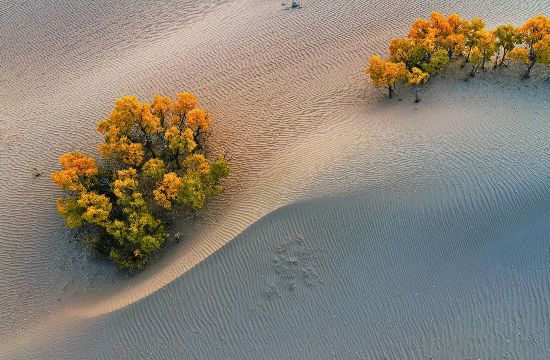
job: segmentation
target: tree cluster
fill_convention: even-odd
[[[493,30],[486,30],[483,19],[477,18],[470,20],[461,18],[457,13],[447,17],[434,11],[428,19],[419,18],[412,24],[407,37],[392,39],[389,48],[390,57],[386,61],[375,55],[370,58],[370,66],[364,70],[375,85],[387,87],[390,98],[394,95],[396,85],[402,81],[415,89],[416,102],[419,101],[417,89],[418,85],[426,82],[430,76],[444,69],[451,60],[464,58],[463,65],[471,64],[470,76],[474,76],[479,68],[485,69],[487,64],[494,58],[493,67],[505,65],[507,59],[527,64],[524,77],[529,78],[532,67],[537,63],[548,65],[550,61],[550,19],[543,15],[535,16],[517,28],[512,25],[502,25]]]
[[[98,147],[103,159],[99,165],[93,158],[78,152],[66,153],[60,157],[61,170],[51,174],[51,179],[66,195],[57,199],[57,207],[69,228],[80,228],[87,236],[87,243],[101,253],[106,255],[123,268],[130,269],[141,268],[148,262],[155,251],[165,244],[168,235],[165,230],[166,213],[176,208],[190,212],[202,208],[207,197],[221,191],[220,181],[229,175],[230,170],[227,161],[222,157],[212,161],[207,158],[205,144],[211,119],[206,111],[196,107],[197,99],[192,93],[178,93],[175,100],[168,97],[155,96],[152,103],[140,102],[135,96],[127,96],[116,100],[114,108],[107,118],[98,123],[97,130],[104,136],[104,142]]]

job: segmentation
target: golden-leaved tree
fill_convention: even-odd
[[[418,86],[426,82],[430,76],[428,72],[425,72],[420,69],[416,67],[414,67],[407,75],[407,85],[408,85],[414,88],[415,101],[417,104],[420,100],[420,98],[418,92]]]
[[[192,93],[178,93],[175,100],[168,97],[155,96],[152,103],[140,102],[136,97],[128,96],[116,100],[114,108],[107,118],[98,123],[97,130],[104,136],[104,142],[98,147],[103,159],[99,164],[92,158],[74,151],[60,157],[61,170],[51,174],[51,179],[66,194],[57,201],[58,212],[65,218],[68,227],[82,230],[90,246],[109,257],[121,267],[129,269],[141,268],[150,260],[153,253],[165,244],[168,235],[165,230],[166,212],[176,209],[186,213],[202,208],[207,197],[215,194],[221,190],[221,181],[228,176],[230,171],[227,161],[222,156],[212,161],[208,158],[205,144],[211,120],[210,115],[203,109],[197,108],[197,99]]]
[[[497,52],[495,58],[495,66],[502,66],[506,58],[507,54],[515,48],[515,46],[521,42],[521,35],[517,28],[510,24],[506,24],[497,27],[493,32],[496,38],[496,42]],[[500,49],[502,49],[502,56],[500,60],[500,63],[498,62],[500,53]]]
[[[526,62],[529,64],[525,73],[524,76],[526,78],[530,77],[530,73],[535,63],[550,64],[550,57],[548,51],[550,44],[550,18],[543,15],[539,15],[530,19],[518,29],[526,49],[526,52],[521,51],[517,57],[521,62]],[[524,56],[527,52],[527,62]]]
[[[395,91],[395,87],[397,82],[406,78],[407,72],[406,66],[404,62],[393,62],[380,59],[378,56],[372,56],[370,60],[370,66],[364,70],[370,77],[375,85],[385,86],[388,90],[388,97],[393,97]]]

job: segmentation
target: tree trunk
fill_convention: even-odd
[[[534,50],[532,46],[531,46],[529,50],[529,57],[530,63],[525,74],[524,73],[524,78],[530,78],[530,72],[536,62],[536,55]]]
[[[177,148],[174,154],[173,160],[174,158],[174,162],[179,170],[180,168],[181,170],[181,165],[179,161],[178,160],[180,154],[179,149],[180,148]]]
[[[204,150],[204,145],[202,140],[201,142],[200,133],[200,128],[197,128],[196,132],[194,134],[194,141],[195,141],[197,146],[197,150],[200,151]]]
[[[146,149],[151,153],[151,157],[155,157],[156,155],[154,151],[153,144],[152,145],[152,140],[149,135],[146,135],[145,138]]]
[[[179,129],[182,130],[184,129],[186,120],[187,120],[187,115],[185,114],[181,116],[180,120]]]
[[[470,77],[475,77],[476,72],[479,66],[480,65],[475,65],[475,67],[474,65],[470,74]]]
[[[496,51],[495,58],[495,62],[493,68],[496,68],[498,65],[498,61],[500,52],[500,48],[497,53]]]
[[[507,53],[507,51],[508,50],[504,49],[503,53],[499,66],[502,66],[504,63],[505,58]]]
[[[393,98],[394,92],[394,87],[393,85],[389,85],[388,88],[388,92],[389,90],[388,94],[389,98]]]
[[[470,54],[471,52],[471,48],[469,48],[469,50],[464,62],[461,67],[464,67],[469,61]]]

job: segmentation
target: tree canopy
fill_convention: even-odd
[[[98,123],[97,130],[105,139],[98,149],[103,158],[99,164],[91,157],[78,152],[69,152],[60,157],[61,170],[51,174],[51,180],[66,194],[57,200],[58,213],[65,218],[67,227],[82,230],[86,235],[87,243],[99,252],[109,257],[120,266],[127,269],[141,268],[150,260],[153,253],[165,244],[168,235],[165,229],[167,212],[177,209],[182,212],[192,212],[203,207],[208,196],[214,195],[222,189],[220,182],[230,174],[229,165],[223,157],[212,160],[207,157],[206,141],[211,120],[210,115],[203,109],[196,107],[198,100],[192,93],[178,93],[175,100],[168,97],[155,96],[152,103],[140,102],[135,96],[126,96],[116,100],[113,110],[106,118]]]
[[[464,64],[471,64],[470,76],[474,76],[479,68],[485,69],[487,62],[494,58],[494,67],[505,65],[505,60],[510,59],[516,62],[528,64],[524,77],[529,77],[532,68],[537,63],[546,65],[550,64],[550,19],[543,15],[535,16],[517,28],[509,24],[501,25],[493,30],[488,30],[483,19],[477,17],[471,20],[463,19],[459,14],[452,14],[447,17],[440,13],[433,11],[428,19],[420,18],[414,21],[406,37],[393,39],[389,43],[389,59],[385,60],[376,55],[371,56],[369,66],[364,70],[375,85],[387,87],[389,97],[393,97],[397,85],[402,82],[414,88],[417,102],[419,100],[417,85],[425,83],[429,77],[445,69],[450,60],[459,57],[464,57]]]
[[[389,96],[392,97],[394,92],[395,84],[406,77],[407,71],[405,64],[402,62],[393,62],[380,59],[378,56],[372,56],[370,66],[365,70],[370,76],[373,82],[377,85],[384,85],[388,87],[389,91]]]

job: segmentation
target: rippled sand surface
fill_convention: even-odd
[[[9,2],[0,9],[0,197],[0,358],[343,358],[550,358],[549,277],[550,85],[539,71],[531,82],[518,81],[512,69],[500,74],[483,74],[468,82],[446,73],[423,90],[423,101],[416,106],[405,89],[395,101],[388,101],[365,80],[361,70],[372,52],[382,52],[391,37],[402,35],[415,16],[428,16],[430,9],[486,18],[489,26],[504,22],[519,23],[538,13],[549,13],[550,5],[544,1],[441,4],[437,2],[303,1],[303,8],[292,12],[279,2],[135,2],[115,1],[79,2]],[[73,241],[55,212],[55,191],[45,175],[55,168],[58,155],[68,150],[97,147],[96,122],[108,113],[114,98],[131,93],[146,99],[157,93],[171,94],[181,90],[194,90],[215,119],[212,137],[214,152],[226,150],[235,171],[225,193],[196,218],[173,225],[186,236],[148,270],[129,279]],[[45,176],[33,177],[35,167]]]

